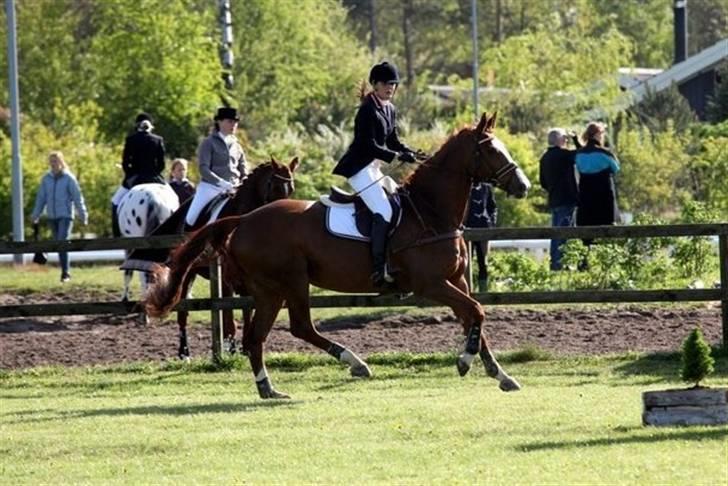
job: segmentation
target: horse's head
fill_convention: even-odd
[[[473,137],[474,155],[470,173],[475,181],[491,181],[510,195],[520,198],[525,197],[532,184],[513,159],[502,141],[497,138],[493,132],[495,126],[497,113],[490,117],[484,112],[476,128],[472,131]]]
[[[247,182],[252,185],[252,190],[256,200],[262,204],[266,204],[279,199],[285,199],[291,197],[295,189],[293,175],[299,164],[299,160],[295,156],[288,165],[279,162],[272,157],[270,162],[262,165],[255,169],[249,176]]]

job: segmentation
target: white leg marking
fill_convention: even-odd
[[[348,364],[351,366],[364,366],[365,364],[357,355],[347,349],[345,349],[341,354],[340,361]]]
[[[267,370],[264,366],[258,373],[255,378],[256,382],[259,382],[267,378],[268,378]]]
[[[471,366],[473,361],[476,355],[465,352],[463,352],[460,357],[460,360],[469,367]]]

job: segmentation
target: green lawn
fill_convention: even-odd
[[[680,361],[674,356],[640,356],[554,359],[521,363],[516,354],[500,356],[508,371],[525,386],[521,392],[505,395],[477,366],[466,378],[458,378],[451,355],[373,355],[369,361],[376,376],[370,380],[349,379],[346,369],[321,355],[273,355],[267,360],[274,385],[294,398],[287,401],[259,401],[247,364],[241,360],[228,361],[226,371],[214,371],[204,362],[135,365],[125,367],[77,369],[50,368],[0,373],[0,476],[2,484],[88,483],[101,484],[239,483],[412,484],[728,484],[728,427],[648,428],[641,426],[641,392],[684,385],[676,381]],[[708,385],[728,386],[728,359],[720,357]]]

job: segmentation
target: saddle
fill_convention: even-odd
[[[184,228],[184,232],[196,231],[207,224],[214,222],[217,218],[222,209],[231,197],[230,192],[222,192],[213,197],[203,208],[195,221],[194,225],[190,226],[185,224]]]
[[[326,208],[326,229],[334,236],[368,242],[370,237],[372,222],[372,212],[358,195],[349,193],[337,187],[332,187],[330,194],[321,196],[320,201]],[[392,220],[389,226],[388,235],[392,235],[401,222],[402,214],[402,208],[398,185],[389,177],[385,177],[383,181],[385,191],[388,195],[389,202],[392,208]]]

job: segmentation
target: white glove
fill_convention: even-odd
[[[224,180],[220,180],[217,185],[226,192],[231,191],[234,187],[234,185],[228,181]]]

